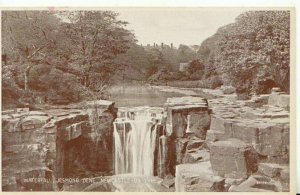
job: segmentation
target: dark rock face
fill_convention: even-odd
[[[178,138],[175,140],[176,148],[176,164],[182,164],[183,159],[185,154],[187,145],[188,143],[188,139],[186,138]]]
[[[97,141],[92,138],[92,136],[82,136],[70,141],[65,144],[64,153],[64,177],[68,178],[73,177],[84,177],[99,176],[112,173],[113,166],[112,161],[113,163],[112,156],[112,150],[111,146],[106,146],[104,139],[97,142]]]
[[[99,125],[97,131],[101,133],[100,136],[96,131],[87,126],[82,128],[86,128],[80,136],[65,143],[64,148],[64,177],[81,177],[98,176],[110,174],[113,170],[113,158],[112,154],[113,148],[113,139],[112,135],[113,131],[112,125],[114,118],[114,113],[110,113],[109,111],[105,111],[99,115]]]
[[[168,145],[169,139],[166,135],[165,137],[163,130],[164,128],[161,124],[157,129],[157,134],[158,136],[156,138],[156,146],[154,154],[154,174],[155,176],[159,176],[160,178],[164,178],[169,172],[168,166],[168,162],[169,156],[168,157],[169,151],[169,147],[168,149],[169,143]]]
[[[202,107],[198,107],[192,108],[189,106],[185,108],[184,106],[179,108],[178,107],[168,108],[172,110],[171,112],[170,112],[172,116],[170,116],[173,120],[169,123],[172,127],[173,136],[179,138],[181,138],[186,137],[186,133],[192,133],[196,136],[202,139],[205,139],[206,133],[206,132],[209,128],[210,124],[210,116],[208,110],[204,110]]]
[[[169,98],[166,102],[165,107],[167,114],[167,122],[166,126],[168,135],[169,135],[168,140],[168,165],[169,173],[175,175],[175,166],[189,161],[193,161],[193,156],[187,152],[190,150],[196,150],[202,145],[204,140],[206,136],[206,132],[209,128],[210,124],[210,115],[207,104],[206,100],[202,98],[189,96],[190,97],[173,98]],[[201,157],[198,158],[197,160],[200,160]]]
[[[107,175],[112,173],[113,161],[112,153],[113,151],[113,120],[115,119],[116,113],[114,113],[113,104],[106,101],[99,101],[95,102],[89,102],[87,105],[87,112],[88,114],[85,122],[79,124],[80,134],[76,137],[72,137],[73,133],[75,129],[73,124],[67,127],[63,126],[58,132],[56,145],[58,150],[57,153],[57,172],[58,178],[63,177],[80,177]],[[63,184],[58,186],[62,188]]]
[[[180,113],[173,113],[172,116],[173,122],[172,120],[173,124],[173,132],[175,137],[177,137],[181,138],[185,136],[185,132],[187,125],[183,114],[179,112]]]

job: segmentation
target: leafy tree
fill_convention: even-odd
[[[226,83],[230,83],[238,88],[237,92],[250,93],[263,93],[258,86],[262,79],[273,80],[275,84],[283,89],[284,91],[289,92],[289,67],[290,61],[289,57],[290,39],[290,17],[288,11],[251,11],[240,15],[236,18],[236,22],[219,28],[215,35],[203,42],[199,50],[198,54],[205,63],[206,76],[212,73],[216,73],[221,76]],[[270,84],[270,87],[275,86]]]
[[[199,60],[193,60],[190,64],[187,71],[190,79],[193,80],[198,80],[202,79],[203,75],[204,75],[204,71],[205,67],[203,63]]]
[[[117,13],[109,11],[85,11],[63,12],[50,13],[46,11],[3,11],[2,16],[2,53],[7,55],[7,63],[2,66],[10,66],[7,68],[3,68],[4,76],[7,76],[4,83],[7,94],[22,94],[35,95],[33,93],[43,92],[48,95],[55,94],[75,100],[79,92],[83,92],[82,96],[89,96],[88,93],[92,91],[96,94],[101,94],[98,90],[104,90],[109,84],[109,74],[113,68],[117,67],[113,61],[117,55],[126,52],[135,40],[133,34],[124,28],[127,23],[122,21],[117,20]],[[5,82],[13,78],[14,83]],[[26,93],[20,93],[23,89]]]
[[[89,74],[93,72],[109,71],[110,70],[109,66],[113,64],[113,59],[119,54],[124,53],[129,49],[131,44],[134,40],[133,34],[124,28],[128,23],[117,19],[118,14],[111,11],[74,11],[72,12],[64,12],[60,14],[62,18],[64,18],[65,22],[62,26],[62,28],[71,41],[71,43],[68,47],[72,54],[72,59],[75,63],[80,65],[80,69],[84,77],[84,83],[85,87],[89,87],[90,83]],[[102,74],[104,80],[108,79],[109,72],[106,74]]]
[[[10,64],[15,63],[27,66],[23,70],[25,78],[24,83],[24,89],[28,92],[28,75],[33,65],[35,65],[37,61],[43,60],[49,57],[49,54],[53,52],[57,47],[57,42],[56,38],[58,30],[57,26],[58,18],[49,13],[45,11],[3,11],[2,14],[2,52],[8,55],[9,60]]]
[[[193,51],[191,47],[190,49],[190,47],[186,45],[180,44],[178,48],[179,61],[182,62],[187,62],[195,58],[195,56],[196,52]]]
[[[126,79],[131,80],[145,80],[146,78],[147,69],[151,66],[150,61],[151,61],[150,56],[147,50],[142,46],[135,44],[137,43],[132,43],[132,44],[126,53],[121,54],[116,57],[114,61],[116,67],[115,70],[115,74],[120,75],[119,79],[117,80],[122,80]]]

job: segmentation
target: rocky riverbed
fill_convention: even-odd
[[[161,191],[193,191],[197,192],[210,191],[232,191],[236,192],[263,191],[289,191],[289,134],[290,128],[289,105],[289,95],[274,90],[271,94],[255,97],[251,100],[243,101],[236,100],[236,94],[225,94],[220,90],[178,89],[167,87],[156,87],[162,90],[172,90],[188,96],[169,98],[164,106],[166,118],[165,123],[167,146],[165,158],[162,165],[155,165],[162,167],[158,175],[150,177],[131,175],[114,175],[113,158],[113,122],[117,116],[118,111],[113,102],[103,100],[76,105],[62,107],[44,108],[34,111],[24,108],[2,111],[2,190],[7,191]],[[142,185],[135,185],[133,181],[143,180]],[[208,100],[201,97],[204,93],[209,96]]]

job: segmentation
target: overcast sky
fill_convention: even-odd
[[[176,48],[179,44],[194,45],[200,45],[202,41],[215,33],[218,28],[227,24],[232,23],[237,16],[247,10],[243,9],[231,8],[224,9],[216,8],[114,8],[113,10],[120,13],[119,19],[129,22],[128,28],[134,32],[139,43],[143,44],[143,45],[163,42],[167,44],[173,43]]]

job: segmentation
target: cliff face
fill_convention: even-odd
[[[54,109],[39,111],[30,111],[27,109],[22,109],[7,111],[3,113],[2,126],[2,186],[3,191],[49,191],[62,189],[63,184],[62,177],[81,177],[89,175],[92,172],[97,175],[109,174],[112,169],[112,122],[116,114],[113,103],[109,102],[97,102],[92,106],[88,105],[83,109]],[[90,123],[91,114],[97,106],[98,119],[102,124],[95,129],[92,123]]]

